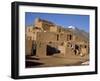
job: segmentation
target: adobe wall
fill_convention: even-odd
[[[36,35],[32,32],[27,32],[26,37],[28,40],[32,40],[36,39]]]
[[[33,30],[33,26],[27,26],[25,30],[27,34],[27,32],[32,32]]]
[[[36,41],[46,42],[49,41],[47,42],[52,41],[57,41],[57,34],[56,33],[48,32],[38,32],[37,35],[37,40]]]
[[[71,33],[59,33],[59,41],[73,41],[73,34]],[[71,39],[70,37],[71,35]]]
[[[37,42],[36,51],[36,56],[41,57],[46,57],[47,55],[46,51],[47,47],[48,46],[44,43],[46,42]]]
[[[72,41],[73,39],[73,35],[68,33],[61,33],[47,32],[38,32],[37,35],[37,41],[46,41],[44,42],[49,41]],[[67,36],[70,35],[71,35],[71,39]]]
[[[58,32],[60,30],[56,27],[58,26],[51,26],[50,28],[50,32]]]
[[[27,55],[31,55],[32,53],[31,54],[32,48],[32,40],[25,40],[25,54]]]
[[[50,31],[50,26],[53,25],[45,21],[40,19],[36,19],[35,22],[35,27],[41,28],[42,30],[46,31]]]
[[[72,49],[71,46],[71,45],[75,45],[75,44],[79,46],[81,49],[81,53],[84,54],[88,54],[89,52],[89,46],[87,41],[82,37],[76,36],[72,34],[74,33],[68,30],[66,30],[53,24],[49,22],[46,22],[44,19],[43,21],[38,19],[36,19],[35,23],[35,27],[38,27],[35,29],[34,30],[32,26],[28,27],[27,26],[26,33],[26,39],[27,37],[26,46],[26,55],[31,55],[32,47],[32,40],[35,40],[36,42],[36,56],[43,57],[47,56],[47,47],[48,45],[55,48],[59,49],[61,52],[61,56],[65,56],[69,54],[72,54],[73,53],[71,49]],[[71,44],[68,48],[68,42],[72,43]],[[83,47],[80,47],[81,44]],[[86,49],[84,46],[86,45]]]

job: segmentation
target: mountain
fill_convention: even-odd
[[[89,33],[83,30],[77,29],[79,28],[72,26],[67,27],[69,28],[65,28],[68,30],[72,32],[73,32],[73,34],[85,39],[87,42],[89,39]]]
[[[69,29],[75,29],[77,27],[72,26],[68,26]]]

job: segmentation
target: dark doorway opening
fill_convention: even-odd
[[[77,45],[75,45],[75,51],[74,49],[75,55],[81,54],[80,53],[80,47]]]
[[[36,54],[36,44],[33,44],[32,46],[32,50],[31,53],[32,51],[32,56],[35,56]]]
[[[47,56],[50,56],[55,54],[60,53],[60,52],[61,51],[56,48],[49,45],[47,45]]]
[[[75,45],[75,49],[79,50],[79,46],[77,45]]]

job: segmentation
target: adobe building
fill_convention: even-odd
[[[70,55],[75,57],[79,56],[81,57],[86,55],[89,54],[89,40],[86,38],[82,36],[77,35],[74,31],[71,30],[73,29],[64,28],[53,23],[45,20],[43,20],[39,18],[38,17],[35,21],[35,24],[32,26],[26,27],[26,55],[36,56],[40,58],[50,56],[54,56],[65,57],[70,56]]]

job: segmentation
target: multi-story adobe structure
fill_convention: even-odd
[[[26,27],[26,55],[30,55],[40,57],[40,58],[42,57],[51,56],[55,55],[53,56],[65,57],[70,56],[70,55],[75,57],[79,56],[81,57],[86,55],[89,54],[89,38],[87,38],[83,35],[81,33],[81,35],[73,30],[74,29],[68,28],[64,28],[53,23],[49,21],[43,20],[39,18],[38,17],[35,21],[35,22],[33,26],[30,26]]]

